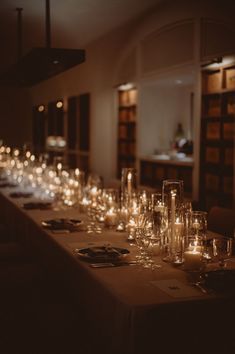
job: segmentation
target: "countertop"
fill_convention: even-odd
[[[181,166],[188,166],[193,167],[194,161],[192,156],[188,156],[180,158],[172,158],[167,155],[156,155],[152,154],[154,155],[148,155],[140,156],[139,159],[141,161],[147,161],[162,164],[174,165]]]

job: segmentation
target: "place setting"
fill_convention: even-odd
[[[126,266],[133,265],[137,264],[135,259],[132,260],[130,256],[131,256],[130,251],[126,248],[119,245],[114,245],[109,243],[105,243],[101,241],[96,241],[94,242],[90,242],[86,244],[84,243],[70,243],[69,245],[72,249],[74,254],[78,259],[83,261],[87,263],[92,268],[104,268]]]
[[[28,202],[23,204],[23,208],[27,210],[47,210],[52,208],[52,203],[50,202]]]
[[[42,221],[41,224],[43,227],[53,232],[54,233],[69,233],[81,231],[83,226],[83,221],[79,219],[59,218],[55,218],[57,219],[51,219]]]
[[[19,198],[29,198],[33,196],[33,193],[31,192],[13,192],[8,195],[12,198],[18,199]]]

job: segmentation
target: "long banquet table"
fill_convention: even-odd
[[[195,287],[189,285],[187,272],[156,259],[163,267],[154,270],[144,269],[137,265],[132,265],[109,268],[91,268],[89,263],[80,258],[74,253],[74,249],[87,246],[106,243],[127,248],[130,250],[129,258],[134,259],[136,252],[136,247],[128,243],[126,232],[117,232],[106,228],[99,234],[82,231],[67,233],[55,233],[45,228],[40,224],[44,220],[62,217],[86,219],[86,215],[79,212],[78,208],[68,208],[64,210],[26,210],[22,207],[24,202],[33,201],[33,198],[29,199],[20,198],[16,199],[9,196],[13,189],[5,188],[0,191],[0,211],[1,219],[8,224],[10,237],[24,242],[45,266],[54,270],[58,275],[67,280],[68,286],[68,291],[73,291],[77,300],[74,311],[84,315],[89,324],[89,330],[91,352],[107,354],[138,354],[154,352],[173,353],[223,353],[234,353],[235,343],[234,337],[235,321],[229,324],[229,320],[235,313],[234,296],[222,295],[213,292],[205,294]],[[170,286],[176,282],[184,289],[178,293],[177,286]]]

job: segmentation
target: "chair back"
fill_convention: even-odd
[[[215,206],[210,209],[210,210],[208,214],[208,230],[218,233],[227,237],[235,237],[234,233],[235,231],[235,209],[229,209],[221,207]]]

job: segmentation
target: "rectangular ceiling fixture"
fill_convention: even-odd
[[[50,5],[49,0],[46,0],[46,47],[33,47],[29,53],[22,57],[21,56],[21,8],[16,9],[18,13],[18,62],[0,76],[0,84],[4,84],[20,86],[32,86],[42,81],[46,80],[67,70],[85,61],[85,50],[79,49],[51,48],[50,27]]]

